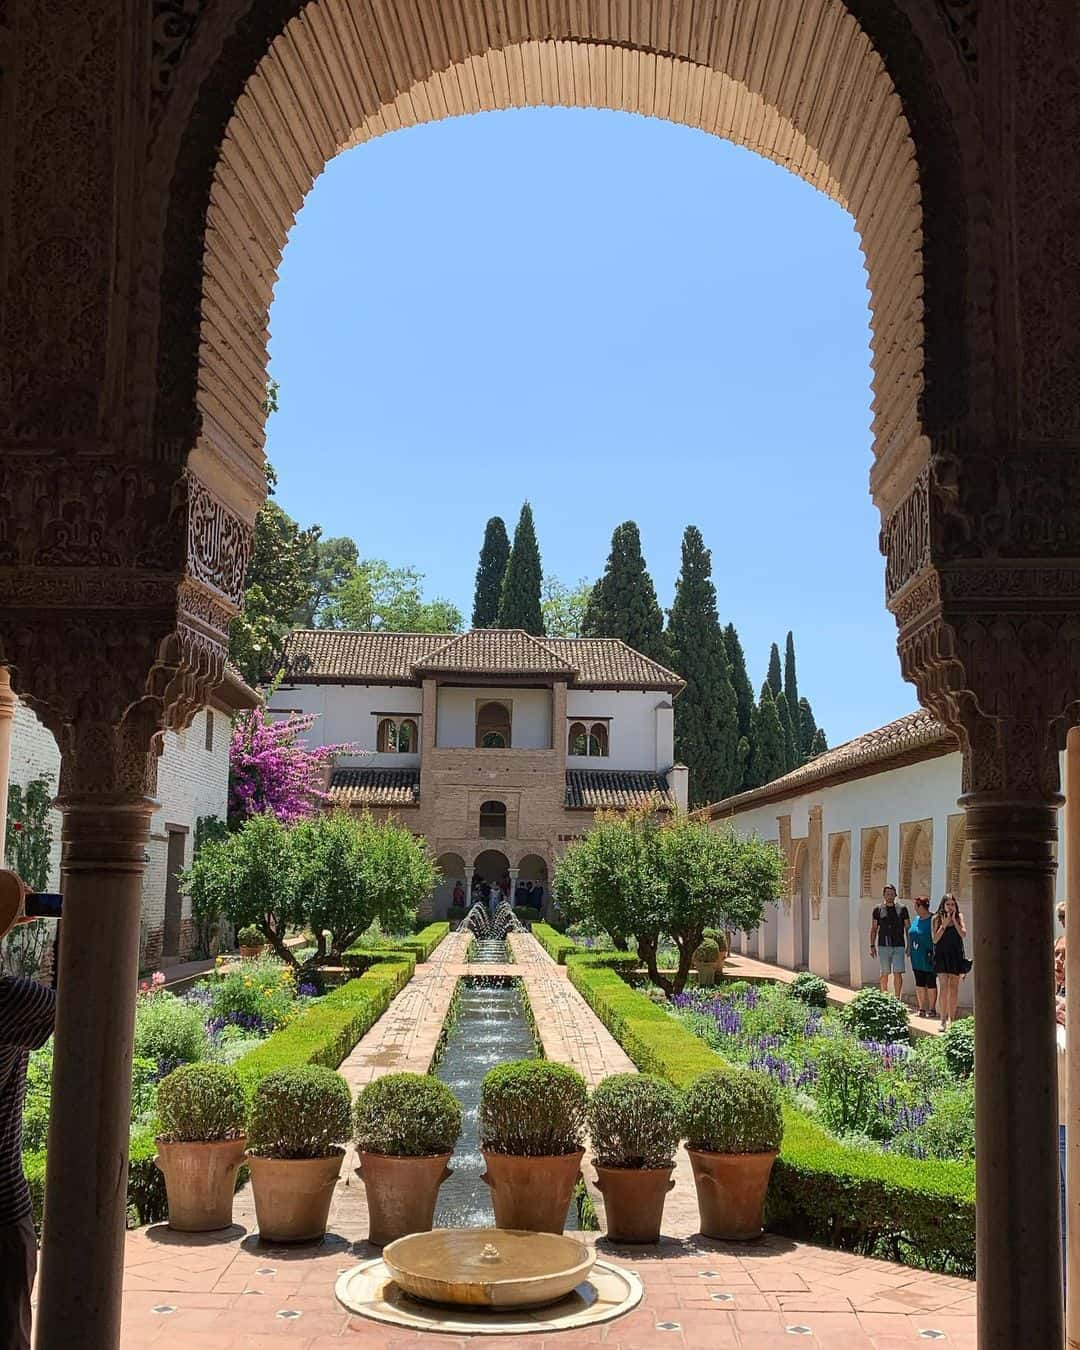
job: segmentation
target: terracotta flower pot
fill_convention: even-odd
[[[155,1161],[164,1176],[168,1200],[168,1223],[171,1228],[185,1232],[202,1232],[228,1228],[232,1222],[233,1200],[238,1171],[244,1160],[246,1139],[242,1136],[229,1140],[179,1143],[156,1139],[157,1155]]]
[[[365,1186],[369,1216],[369,1241],[380,1247],[410,1234],[431,1231],[439,1187],[452,1173],[449,1167],[450,1153],[425,1157],[404,1157],[359,1152],[360,1166],[354,1170]]]
[[[324,1236],[335,1184],[340,1173],[344,1154],[339,1148],[330,1156],[314,1159],[279,1159],[248,1155],[260,1239],[274,1242],[284,1242],[310,1240]]]
[[[241,945],[239,949],[240,956],[242,960],[254,960],[260,958],[265,949],[265,944],[261,944],[256,946],[245,946]]]
[[[759,1237],[762,1231],[764,1204],[772,1167],[777,1155],[776,1151],[742,1154],[728,1154],[688,1149],[697,1189],[701,1234],[707,1237],[728,1240],[749,1240]]]
[[[534,1157],[508,1155],[482,1150],[486,1168],[481,1178],[491,1189],[496,1227],[561,1234],[574,1188],[579,1176],[584,1150],[565,1155]]]
[[[667,1193],[674,1187],[673,1168],[640,1169],[603,1167],[596,1163],[597,1185],[603,1196],[608,1238],[616,1242],[655,1243],[659,1241],[663,1211]]]

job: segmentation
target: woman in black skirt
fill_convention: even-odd
[[[938,980],[938,1009],[941,1019],[941,1030],[945,1031],[956,1016],[960,980],[971,969],[971,962],[966,958],[964,946],[966,926],[955,894],[948,893],[943,896],[933,921],[934,965]]]

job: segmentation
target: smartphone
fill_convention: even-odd
[[[30,893],[26,895],[24,909],[27,917],[44,918],[61,918],[62,896],[57,893]]]

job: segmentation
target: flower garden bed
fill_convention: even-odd
[[[416,964],[427,962],[437,947],[450,932],[449,922],[436,922],[427,925],[412,936],[383,938],[376,945],[366,941],[358,942],[343,953],[344,964],[364,969],[376,962],[388,960],[394,953],[408,953]]]
[[[180,998],[148,985],[137,1006],[128,1187],[129,1208],[140,1225],[162,1219],[166,1212],[164,1181],[155,1163],[156,1083],[180,1063],[208,1059],[234,1065],[249,1095],[268,1072],[297,1065],[324,1065],[335,1069],[411,978],[417,961],[411,953],[380,949],[367,971],[321,998],[313,985],[297,987],[291,971],[277,961],[256,961],[200,982]],[[30,1186],[36,1224],[40,1224],[44,1192],[52,1043],[30,1056],[23,1163]]]
[[[975,1220],[973,1164],[969,1161],[924,1160],[872,1144],[837,1138],[790,1090],[784,1109],[785,1136],[769,1189],[767,1219],[769,1228],[795,1237],[967,1276],[974,1273]],[[676,1015],[627,983],[604,957],[621,966],[625,953],[562,952],[569,978],[637,1065],[684,1090],[702,1072],[729,1066],[735,1057],[726,1046],[723,1055]]]

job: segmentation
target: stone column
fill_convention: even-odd
[[[975,1006],[976,1052],[976,1142],[978,1318],[980,1350],[1019,1350],[1023,1347],[1062,1346],[1063,1320],[1059,1231],[1059,1190],[1052,956],[1055,863],[1051,849],[1056,836],[1056,804],[1050,801],[1012,800],[976,791],[965,796],[975,909],[978,915],[971,954],[978,972]],[[1016,1287],[1017,1253],[1023,1253],[1023,1289]],[[1017,915],[1023,915],[1024,941],[1016,942]]]
[[[110,798],[104,795],[96,800],[64,801],[62,873],[64,940],[61,948],[43,1239],[36,1320],[36,1345],[42,1350],[109,1350],[119,1344],[127,1195],[127,1161],[134,1010],[136,992],[144,854],[154,802],[148,797]]]
[[[519,875],[520,868],[509,868],[508,873],[510,881],[509,903],[512,910],[515,908],[515,897],[516,885]]]
[[[1066,967],[1068,1071],[1067,1096],[1068,1121],[1067,1138],[1067,1214],[1068,1229],[1067,1268],[1069,1295],[1066,1312],[1067,1344],[1070,1350],[1080,1350],[1080,1054],[1075,1052],[1080,1043],[1080,728],[1073,727],[1068,733],[1065,758],[1065,801],[1064,820],[1066,881]]]
[[[466,891],[466,899],[465,904],[467,913],[473,902],[473,898],[472,891],[475,868],[473,865],[466,865],[465,869]]]
[[[0,866],[4,865],[6,837],[7,804],[13,723],[17,699],[11,687],[9,674],[6,667],[0,667]]]

